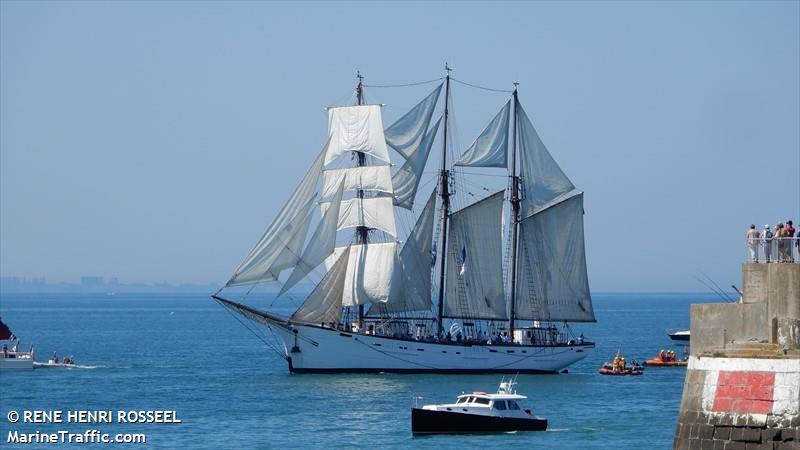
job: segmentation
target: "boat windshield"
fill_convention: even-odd
[[[506,405],[506,401],[502,400],[495,400],[493,404],[494,408],[498,410],[505,410],[507,409]]]
[[[456,403],[458,404],[467,402],[468,398],[469,397],[461,397],[460,399],[459,397]]]
[[[520,408],[520,407],[517,402],[512,400],[509,400],[507,401],[508,405],[508,409],[513,410],[519,410]]]
[[[490,402],[489,398],[475,397],[473,401],[475,403],[488,405]]]

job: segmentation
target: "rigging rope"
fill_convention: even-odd
[[[451,77],[451,80],[464,85],[475,88],[493,92],[509,93],[513,93],[515,91],[511,90],[501,89],[490,88],[469,83]]]
[[[389,88],[408,87],[427,84],[442,80],[444,79],[444,77],[440,77],[431,80],[412,83],[404,84],[380,85],[364,84],[363,87],[376,88]]]
[[[244,322],[240,319],[224,304],[215,299],[230,315],[249,331],[252,333],[270,349],[283,359],[286,359],[286,355],[282,352],[275,348],[274,344],[271,343],[266,340],[258,333],[252,329]]]

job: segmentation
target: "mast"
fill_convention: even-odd
[[[369,228],[363,224],[356,227],[356,235],[357,243],[362,244],[367,244]],[[358,70],[357,72],[358,83],[356,88],[357,98],[357,105],[364,105],[363,76]],[[364,314],[364,305],[358,305],[358,321],[359,329],[363,328]],[[366,165],[366,155],[362,152],[355,152],[357,157],[357,168]],[[364,198],[364,191],[359,189],[357,192],[357,198],[362,199]]]
[[[517,93],[517,89],[518,83],[514,83],[513,99],[514,103],[513,108],[514,114],[514,119],[512,123],[512,143],[511,166],[511,196],[510,201],[512,208],[511,249],[511,280],[509,300],[509,337],[513,340],[513,336],[515,321],[516,288],[517,268],[517,253],[520,203],[519,192],[519,178],[516,171],[517,129],[517,106],[518,102]]]
[[[445,84],[444,118],[442,160],[440,175],[440,194],[442,202],[441,245],[439,252],[444,255],[441,259],[439,282],[439,293],[437,317],[437,335],[441,337],[443,330],[442,318],[443,314],[445,288],[445,264],[447,257],[447,229],[450,203],[449,182],[449,178],[450,174],[447,168],[447,145],[449,105],[450,77],[451,68],[446,63],[445,66],[447,73]]]

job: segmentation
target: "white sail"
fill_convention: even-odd
[[[547,150],[523,109],[521,104],[517,103],[516,109],[519,132],[519,142],[521,169],[521,177],[523,192],[521,203],[521,214],[523,218],[534,214],[537,209],[557,198],[568,193],[574,189],[573,185]]]
[[[405,209],[412,209],[421,177],[423,172],[440,123],[442,122],[440,118],[425,136],[418,148],[407,160],[401,168],[396,172],[392,178],[392,182],[395,196],[394,204]]]
[[[348,306],[373,303],[384,303],[401,300],[403,287],[400,277],[400,272],[396,270],[398,256],[397,251],[398,244],[394,242],[382,243],[354,244],[347,247],[337,247],[331,256],[326,259],[325,265],[333,270],[334,263],[340,255],[350,248],[349,259],[346,277],[342,293],[342,306]]]
[[[299,252],[300,248],[295,248],[294,243],[299,240],[301,246],[307,232],[308,226],[307,217],[316,192],[317,183],[322,169],[323,161],[328,149],[327,142],[302,180],[266,231],[241,263],[227,283],[225,287],[277,280],[280,271],[293,266],[297,262],[292,260],[286,254],[287,250],[295,254]],[[276,265],[278,258],[282,260]]]
[[[278,237],[280,241],[284,244],[281,250],[270,265],[269,272],[276,280],[282,271],[294,267],[299,260],[312,218],[313,212],[313,206],[315,198],[312,198],[305,209],[305,214],[298,214],[295,218],[282,232],[283,236]]]
[[[372,197],[370,198],[355,198],[341,201],[341,207],[339,211],[339,216],[337,228],[339,230],[361,226],[365,226],[381,230],[393,236],[397,237],[397,232],[394,214],[393,201],[391,197]],[[322,214],[326,214],[327,211],[332,202],[319,203]]]
[[[383,313],[430,310],[432,306],[431,297],[431,282],[432,256],[431,252],[436,202],[436,191],[434,190],[431,194],[408,239],[404,244],[399,256],[399,266],[396,270],[401,274],[404,291],[404,295],[397,301],[392,301],[385,304],[379,304],[370,309],[370,314],[374,313],[373,308],[377,307],[376,312]]]
[[[290,318],[291,321],[296,321],[317,324],[327,324],[331,322],[339,322],[342,308],[342,296],[347,273],[350,247],[346,247],[332,267],[303,303]]]
[[[450,215],[448,235],[446,281],[446,292],[444,308],[444,316],[449,317],[484,319],[507,319],[506,305],[503,286],[502,263],[502,226],[501,221],[504,191],[500,191]]]
[[[344,181],[344,191],[350,191],[355,190],[378,191],[390,194],[393,193],[391,165],[380,165],[376,166],[366,166],[338,169],[323,170],[323,179],[321,200],[329,200],[334,196],[339,185]]]
[[[583,214],[583,193],[574,191],[569,197],[556,201],[520,222],[520,234],[515,313],[516,319],[586,322],[595,322],[588,281],[584,243]]]
[[[442,87],[441,83],[435,90],[402,117],[385,130],[385,134],[386,142],[401,155],[407,159],[417,151],[425,136],[435,108]]]
[[[335,247],[337,227],[343,190],[343,182],[339,187],[333,201],[329,203],[330,207],[322,214],[322,218],[288,279],[283,285],[279,294],[282,295],[297,283],[308,275],[313,269],[321,263],[333,252]]]
[[[509,127],[509,117],[511,101],[509,100],[476,139],[467,149],[455,164],[457,166],[506,168],[507,164]]]
[[[328,165],[339,156],[350,151],[356,151],[365,153],[386,162],[390,162],[383,130],[380,105],[357,105],[359,106],[333,107],[328,109],[328,133],[329,145],[324,164]]]

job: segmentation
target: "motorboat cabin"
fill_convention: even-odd
[[[459,395],[455,403],[447,404],[432,404],[412,409],[412,432],[417,434],[428,433],[442,433],[504,432],[517,431],[541,431],[546,430],[547,420],[535,415],[531,409],[524,408],[521,402],[528,398],[513,391],[514,381],[503,381],[497,393],[488,393],[480,391]]]

